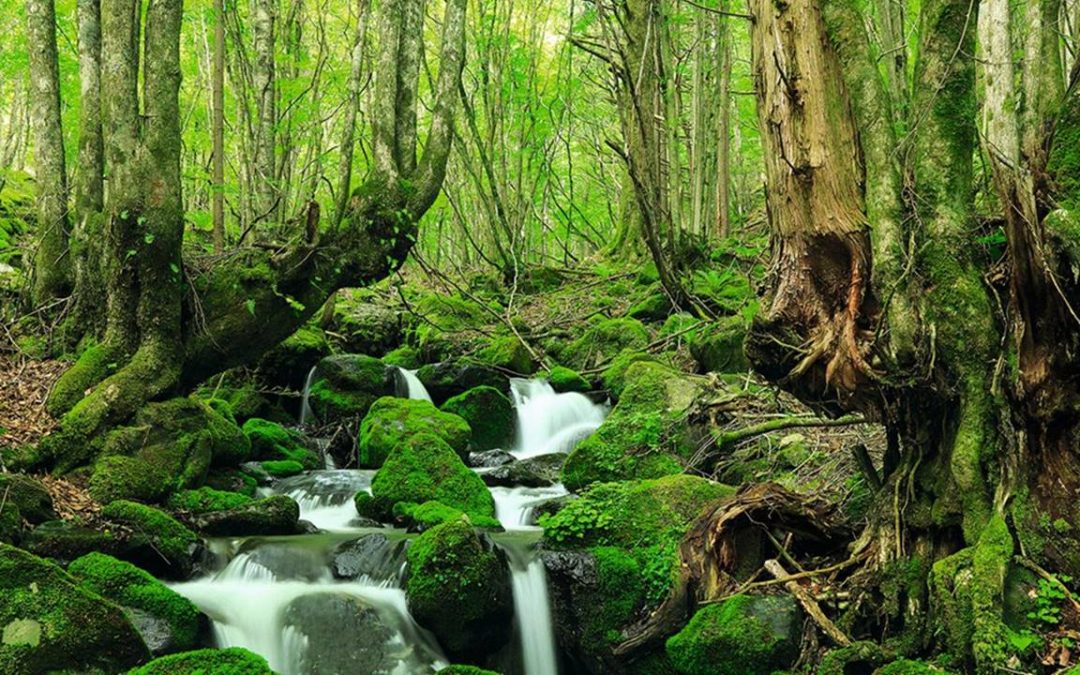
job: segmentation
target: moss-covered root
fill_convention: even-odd
[[[224,649],[206,649],[186,652],[158,658],[143,666],[130,671],[128,675],[274,675],[265,659],[245,649],[235,647]]]
[[[973,661],[977,673],[988,675],[999,671],[998,667],[1006,665],[1011,655],[1003,618],[1005,581],[1013,552],[1013,540],[1005,520],[1000,516],[995,516],[988,523],[975,546],[967,548],[938,562],[933,566],[930,582],[934,613],[942,631],[947,649],[955,655]]]

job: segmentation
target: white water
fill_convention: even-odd
[[[517,413],[517,442],[512,454],[520,459],[561,452],[569,452],[578,443],[598,428],[607,414],[606,406],[596,404],[580,393],[556,393],[548,382],[536,379],[529,380],[511,379],[511,390]]]
[[[302,400],[299,421],[300,426],[304,426],[306,422],[312,415],[312,411],[309,404],[310,392],[315,377],[317,373],[317,366],[313,366],[309,372],[306,378],[302,394]]]
[[[432,402],[430,395],[423,384],[416,375],[416,371],[399,367],[395,367],[396,371],[396,395],[399,397]]]
[[[542,503],[567,494],[567,490],[560,484],[555,486],[538,488],[516,487],[492,487],[490,490],[495,501],[496,517],[505,529],[509,531],[522,530],[539,530],[533,526],[535,507]]]
[[[530,541],[500,539],[498,544],[506,553],[509,560],[516,621],[520,638],[525,675],[557,675],[558,671],[554,632],[544,564],[536,549],[536,539],[532,537]],[[539,528],[525,528],[536,531],[539,537]]]
[[[358,516],[352,499],[360,490],[369,492],[375,470],[329,470],[311,472],[278,482],[272,492],[279,494],[284,494],[296,500],[300,507],[300,518],[310,522],[321,530],[332,532],[347,532],[356,529],[352,523]]]

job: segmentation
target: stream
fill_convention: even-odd
[[[285,494],[299,502],[301,518],[319,528],[319,533],[276,537],[220,538],[209,541],[217,570],[199,579],[171,586],[211,617],[216,647],[241,646],[261,655],[282,675],[317,675],[383,673],[398,675],[433,672],[449,664],[434,637],[415,622],[408,611],[403,583],[406,570],[404,544],[411,535],[400,529],[368,527],[358,521],[352,497],[360,490],[369,490],[375,470],[338,470],[331,467],[276,482],[265,494]],[[535,525],[535,507],[567,493],[561,484],[548,487],[491,487],[498,519],[505,530],[491,538],[506,554],[510,570],[521,667],[523,675],[557,675],[558,662],[545,569],[537,550],[543,530]],[[513,379],[510,387],[517,413],[517,438],[511,454],[521,459],[570,450],[599,426],[608,410],[580,393],[556,393],[546,381]],[[373,534],[384,536],[386,545],[362,550],[364,574],[352,579],[335,578],[335,555],[342,545]],[[414,372],[397,368],[395,375],[398,396],[432,400]],[[310,414],[307,394],[316,373],[312,370],[305,386],[301,417]]]

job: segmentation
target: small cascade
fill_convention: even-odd
[[[305,425],[307,421],[312,418],[312,411],[309,404],[310,394],[311,387],[317,374],[317,366],[313,366],[309,372],[306,378],[302,394],[301,408],[299,418],[299,423],[301,427]]]
[[[423,384],[416,375],[416,371],[399,367],[395,367],[395,397],[404,398],[432,402],[430,395]]]
[[[545,567],[537,550],[538,532],[528,537],[501,537],[496,541],[506,553],[510,564],[511,580],[518,634],[520,638],[525,675],[556,675],[558,671],[554,632],[549,600]]]
[[[607,407],[595,403],[580,393],[556,393],[547,380],[529,379],[511,379],[512,395],[517,412],[518,424],[517,444],[512,454],[521,459],[559,452],[566,453],[600,426],[607,414]]]
[[[561,485],[537,488],[519,487],[490,487],[495,503],[497,519],[507,531],[512,531],[526,529],[534,529],[535,519],[535,508],[543,503],[568,494],[566,489]]]
[[[358,517],[352,500],[359,491],[369,491],[375,470],[328,470],[309,472],[280,481],[273,487],[273,493],[286,495],[296,500],[300,507],[300,518],[312,523],[321,530],[332,532],[350,531],[355,529],[353,522]]]

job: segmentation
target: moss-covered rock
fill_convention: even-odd
[[[224,649],[206,649],[187,652],[161,657],[131,671],[128,675],[275,675],[264,658],[242,648],[233,647]]]
[[[252,501],[250,496],[232,491],[223,491],[204,486],[196,490],[188,490],[176,493],[169,498],[167,505],[170,510],[187,512],[194,515],[226,510],[246,504]]]
[[[139,503],[120,500],[109,504],[102,510],[102,516],[109,521],[126,529],[129,533],[123,555],[117,555],[159,576],[175,578],[186,578],[192,572],[194,556],[199,545],[199,539],[193,532],[161,510]]]
[[[300,474],[305,470],[304,465],[296,461],[290,460],[272,460],[259,462],[259,467],[268,475],[274,478],[288,478]]]
[[[307,447],[301,435],[276,423],[258,418],[252,418],[244,424],[243,431],[249,440],[254,458],[261,460],[298,462],[304,469],[313,470],[321,467],[322,463],[318,455]]]
[[[695,439],[686,420],[686,412],[700,392],[700,385],[692,378],[660,364],[638,361],[628,368],[625,375],[626,384],[618,404],[595,433],[578,444],[570,454],[563,468],[563,482],[570,490],[577,490],[591,483],[638,478],[653,478],[682,472],[681,459],[688,458],[695,448]]]
[[[499,673],[474,666],[466,665],[452,665],[437,671],[439,675],[500,675]]]
[[[231,417],[234,422],[241,425],[249,419],[256,417],[285,423],[290,418],[279,405],[275,405],[265,396],[259,393],[253,385],[249,384],[238,385],[234,386],[219,387],[209,387],[198,390],[195,394],[205,400],[220,413],[227,418]],[[227,405],[228,415],[224,409]]]
[[[309,392],[309,403],[316,417],[323,423],[332,423],[364,416],[377,398],[394,394],[394,384],[390,371],[384,363],[377,358],[360,354],[347,354],[328,357],[319,362],[316,378]]]
[[[330,346],[323,330],[312,326],[302,326],[293,334],[264,355],[258,364],[258,370],[264,380],[271,384],[296,389],[302,387],[311,368],[330,353]]]
[[[536,365],[530,352],[520,340],[514,336],[495,337],[489,344],[478,352],[474,358],[481,363],[499,369],[505,370],[518,375],[529,375],[536,371]]]
[[[128,610],[130,620],[139,631],[152,654],[162,654],[193,649],[197,646],[200,633],[207,625],[206,619],[191,602],[166,586],[145,571],[129,563],[101,553],[91,553],[72,562],[68,568],[68,573],[79,580],[80,586],[106,598]]]
[[[495,514],[493,497],[481,478],[464,464],[459,456],[442,438],[426,432],[411,436],[397,445],[374,477],[371,487],[372,496],[386,505],[402,502],[417,504],[432,501],[460,510],[472,516],[493,518]]]
[[[421,504],[406,502],[398,502],[393,505],[392,513],[396,521],[403,522],[409,530],[422,532],[445,522],[467,519],[473,526],[484,529],[499,530],[501,526],[498,520],[493,517],[477,514],[470,515],[460,509],[445,505],[437,501],[428,501]]]
[[[393,309],[368,301],[348,301],[343,297],[336,302],[331,329],[336,336],[341,350],[351,353],[360,353],[381,356],[401,344],[404,339],[404,331],[400,314]]]
[[[546,378],[556,392],[561,393],[571,392],[582,393],[588,392],[593,388],[589,381],[572,369],[561,366],[554,366],[547,375]]]
[[[39,480],[27,475],[14,473],[2,473],[0,477],[0,494],[3,498],[5,508],[16,507],[21,518],[33,524],[37,524],[56,518],[51,496]]]
[[[507,396],[493,387],[481,386],[449,399],[441,407],[442,411],[459,416],[467,422],[471,430],[471,450],[477,452],[510,447],[514,440],[516,421],[516,415],[513,404]]]
[[[511,638],[512,604],[506,565],[490,544],[482,540],[465,520],[445,522],[429,530],[416,539],[406,552],[409,568],[406,591],[409,610],[419,623],[433,632],[449,656],[472,660],[497,651]]]
[[[743,373],[751,368],[744,350],[747,328],[741,316],[723,318],[703,326],[687,335],[688,344],[692,355],[699,367],[700,372]]]
[[[423,363],[419,353],[414,347],[404,345],[389,352],[382,357],[382,362],[388,366],[393,366],[410,370],[415,370],[421,367]]]
[[[116,429],[107,435],[101,455],[94,465],[90,480],[90,492],[99,502],[106,503],[119,499],[132,499],[149,502],[161,501],[174,491],[201,486],[211,466],[234,466],[250,457],[251,444],[235,424],[203,402],[193,398],[179,398],[144,406],[136,415],[131,425]]]
[[[798,656],[801,630],[800,612],[794,600],[788,596],[760,596],[736,595],[718,604],[708,605],[696,612],[692,619],[680,632],[668,639],[666,646],[667,652],[677,672],[687,675],[769,675],[775,671],[788,669]]]
[[[476,387],[489,386],[497,389],[505,394],[510,394],[509,376],[489,366],[473,362],[463,362],[447,361],[442,363],[425,365],[418,370],[416,374],[436,403],[440,403]]]
[[[633,305],[627,312],[627,317],[641,321],[648,322],[663,322],[673,310],[673,306],[668,296],[663,293],[653,293],[644,299]]]
[[[563,361],[572,367],[585,370],[594,368],[606,364],[622,351],[626,349],[641,351],[650,343],[649,333],[641,322],[630,318],[604,320],[593,326],[570,344],[562,355]]]
[[[482,474],[482,478],[487,485],[492,486],[513,487],[517,486],[528,487],[542,487],[554,485],[559,481],[562,466],[567,456],[563,453],[557,452],[513,461],[494,468]]]
[[[283,495],[275,495],[261,500],[247,502],[229,509],[206,512],[191,519],[193,524],[200,532],[212,536],[229,536],[284,535],[297,533],[300,512],[297,502],[290,497]]]
[[[456,415],[440,411],[431,402],[391,397],[384,397],[375,402],[361,424],[358,441],[359,461],[362,466],[373,467],[381,466],[392,450],[402,442],[420,433],[432,434],[441,438],[462,458],[466,458],[472,431],[467,422]]]
[[[605,389],[617,400],[621,397],[626,385],[626,375],[630,367],[635,363],[646,362],[664,364],[663,360],[657,356],[644,352],[633,350],[622,350],[601,373],[601,380]]]
[[[11,546],[0,544],[0,626],[2,630],[0,641],[0,672],[30,675],[55,671],[78,672],[97,669],[106,672],[121,672],[150,658],[148,649],[121,609],[97,594],[79,586],[78,581],[54,564]]]

